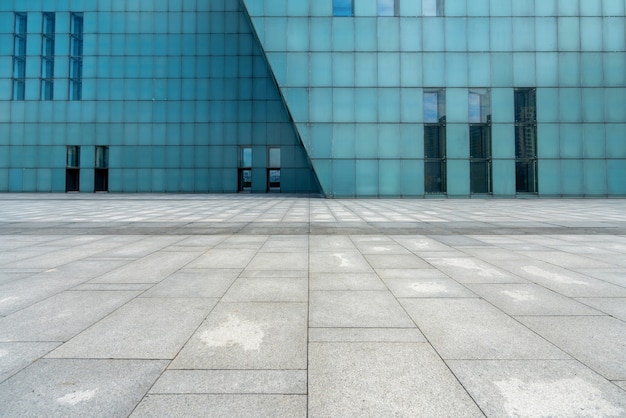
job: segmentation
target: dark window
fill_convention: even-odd
[[[469,119],[470,123],[469,127],[470,169],[470,192],[474,194],[488,194],[492,192],[492,146],[491,123],[491,98],[489,89],[469,89]]]
[[[333,15],[339,17],[348,17],[354,15],[353,0],[333,0]]]
[[[70,19],[70,38],[69,89],[69,96],[70,100],[82,100],[82,82],[83,60],[83,15],[78,13],[72,13]]]
[[[442,89],[428,90],[424,90],[423,102],[424,108],[424,185],[426,194],[439,194],[446,193],[447,189],[446,162],[446,110],[445,91]]]
[[[277,147],[273,147],[268,149],[268,162],[267,177],[268,183],[267,192],[280,192],[281,174],[281,149]]]
[[[517,193],[537,193],[538,189],[537,156],[536,90],[532,88],[522,88],[514,90],[515,126],[516,177],[516,189]]]
[[[43,100],[52,100],[54,93],[54,67],[55,45],[55,13],[44,13],[42,21],[42,43],[41,66],[41,85],[40,98]]]
[[[94,189],[95,192],[101,192],[108,191],[108,177],[109,155],[109,151],[108,147],[104,146],[96,146],[95,153],[95,166]]]
[[[80,147],[76,146],[68,146],[66,149],[66,192],[79,191],[80,187]]]
[[[26,35],[27,31],[27,15],[24,13],[14,13],[14,42],[13,65],[13,89],[12,100],[25,100],[25,95],[26,51],[27,39]]]
[[[250,192],[252,187],[252,148],[248,147],[244,147],[240,149],[239,163],[238,176],[238,190],[241,192]]]

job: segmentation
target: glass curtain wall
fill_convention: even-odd
[[[491,111],[491,95],[489,89],[469,89],[469,120],[470,156],[470,192],[473,194],[488,194],[492,193],[492,145],[491,124],[492,120]]]
[[[444,194],[447,192],[446,161],[446,97],[444,89],[426,89],[423,94],[424,120],[424,189],[426,194]]]
[[[536,90],[532,88],[522,88],[514,90],[515,124],[515,142],[516,164],[516,193],[537,193],[537,119]]]

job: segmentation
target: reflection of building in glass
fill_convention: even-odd
[[[624,2],[570,2],[399,0],[174,0],[163,2],[112,0],[106,2],[42,0],[40,10],[17,2],[0,2],[0,63],[0,127],[0,191],[231,192],[320,192],[329,197],[399,197],[492,195],[509,196],[520,194],[583,196],[626,195],[626,44],[624,40]]]

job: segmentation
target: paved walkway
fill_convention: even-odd
[[[0,417],[48,416],[113,417],[195,416],[244,417],[443,416],[626,417],[626,200],[328,200],[279,196],[75,195],[0,195]]]

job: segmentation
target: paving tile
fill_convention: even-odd
[[[386,290],[386,286],[375,273],[311,273],[309,283],[310,290]]]
[[[403,343],[309,343],[309,416],[422,416],[426,417],[441,416],[482,416],[480,411],[443,362],[427,344]]]
[[[576,361],[570,360],[560,361],[540,360],[518,361],[468,361],[455,360],[447,362],[456,376],[487,416],[494,417],[514,416],[537,417],[611,417],[624,416],[626,412],[626,393]]]
[[[155,394],[300,394],[307,394],[307,370],[166,370],[149,392]]]
[[[152,283],[84,283],[73,287],[67,291],[144,291],[154,286]]]
[[[253,270],[245,269],[240,273],[239,278],[283,278],[306,279],[308,276],[308,270]]]
[[[533,252],[525,251],[520,251],[521,254],[533,259],[545,261],[546,262],[560,267],[573,269],[578,268],[595,268],[599,269],[606,268],[611,268],[612,264],[610,262],[603,262],[591,258],[585,257],[580,254],[572,254],[562,251],[531,251]]]
[[[104,358],[127,359],[172,359],[215,305],[218,299],[184,298],[139,298],[130,302],[90,328],[72,339],[51,353],[47,358]]]
[[[616,382],[612,382],[614,383],[618,386],[622,388],[625,392],[626,390],[626,381],[614,381]]]
[[[17,342],[13,343],[0,343],[0,383],[13,375],[59,346],[61,343],[45,342]]]
[[[425,338],[417,328],[309,328],[309,342],[315,341],[316,342],[426,342]]]
[[[193,336],[173,361],[170,368],[176,369],[306,369],[307,317],[307,306],[303,303],[220,303]]]
[[[8,342],[15,341],[66,341],[107,315],[139,294],[139,292],[73,291],[58,294],[36,304],[0,319],[0,341]]]
[[[477,295],[467,288],[455,281],[449,278],[421,279],[385,279],[383,280],[395,297],[400,298],[426,297],[426,298],[437,297],[477,297]]]
[[[13,417],[39,416],[58,417],[128,416],[168,364],[164,361],[112,360],[78,360],[74,359],[52,360],[43,359],[37,362],[0,385],[0,416]]]
[[[581,298],[577,300],[582,303],[598,310],[606,314],[614,317],[623,321],[626,321],[626,298]]]
[[[174,273],[166,279],[157,284],[142,295],[144,297],[171,298],[192,298],[196,297],[205,298],[221,298],[239,275],[240,269],[183,269]]]
[[[303,251],[293,251],[289,253],[280,253],[258,252],[246,267],[246,269],[253,270],[307,270],[308,266],[308,254]]]
[[[576,271],[587,276],[591,277],[623,287],[626,287],[626,268],[622,269],[613,269],[609,270],[593,269],[580,269]]]
[[[400,299],[401,303],[427,339],[444,359],[557,359],[570,358],[566,354],[487,302],[476,298],[456,299],[447,298],[445,299]]]
[[[303,279],[285,278],[238,278],[228,290],[222,300],[225,302],[307,302],[308,298],[308,285],[307,281]]]
[[[416,253],[427,252],[447,251],[451,251],[453,249],[449,246],[435,239],[427,237],[411,237],[393,236],[395,241],[409,250]]]
[[[365,258],[357,251],[334,251],[330,252],[311,252],[309,256],[309,271],[314,273],[319,272],[346,273],[367,272],[373,272],[372,268]]]
[[[467,287],[479,295],[505,312],[510,315],[601,315],[601,312],[574,300],[534,284],[467,284]]]
[[[37,302],[55,295],[83,282],[83,279],[46,278],[45,273],[35,277],[31,277],[24,279],[13,281],[0,285],[0,315],[7,315],[29,306]]]
[[[290,418],[307,417],[307,398],[303,395],[237,395],[149,395],[143,400],[132,414],[131,418],[162,416],[174,417],[178,416],[193,417],[203,417],[211,416],[227,418],[239,418],[243,416],[253,418],[279,417]]]
[[[256,250],[243,248],[241,249],[234,249],[214,248],[205,253],[186,266],[186,268],[195,269],[241,269],[245,268],[256,253]]]
[[[372,267],[376,269],[392,268],[401,269],[411,269],[430,268],[431,266],[425,261],[416,255],[410,254],[399,254],[395,255],[379,254],[369,254],[364,256]]]
[[[310,251],[329,251],[354,250],[355,246],[352,240],[348,236],[338,235],[326,236],[328,235],[311,235],[309,238],[309,245]]]
[[[591,316],[587,317],[565,316],[546,317],[536,316],[522,316],[516,318],[525,325],[581,362],[610,380],[626,380],[626,323],[617,319],[606,316]]]
[[[338,327],[343,328],[355,327],[359,328],[368,327],[376,328],[385,327],[414,327],[413,323],[389,291],[311,291],[309,295],[309,326],[314,327]]]
[[[447,258],[438,258],[428,259],[428,262],[460,283],[526,283],[527,281],[511,273],[498,268],[490,264],[475,258],[445,257]]]
[[[91,283],[158,283],[200,256],[200,252],[172,252],[160,251],[134,261],[92,280]]]

